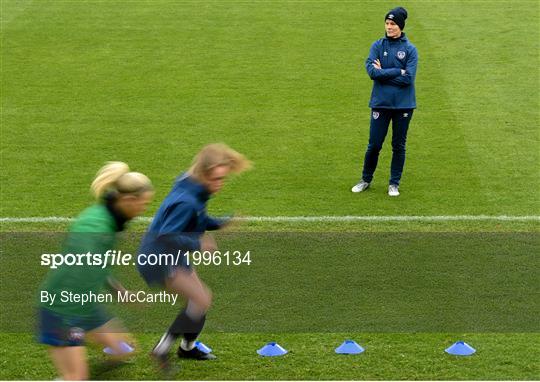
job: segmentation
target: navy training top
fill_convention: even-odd
[[[380,39],[373,43],[370,50],[369,56],[366,60],[365,65],[368,74],[373,81],[373,87],[369,104],[370,108],[391,109],[412,109],[416,108],[415,88],[414,83],[416,75],[418,59],[418,55],[416,47],[407,39],[404,33],[397,39],[393,39],[386,37]],[[377,69],[372,65],[376,59],[379,59],[382,69]],[[406,71],[405,75],[401,75],[401,68]]]
[[[165,253],[176,252],[180,249],[184,251],[200,250],[200,237],[208,230],[218,230],[228,219],[219,219],[207,215],[206,205],[210,195],[205,187],[184,172],[176,181],[156,213],[141,243],[139,253]]]

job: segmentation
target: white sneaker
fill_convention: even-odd
[[[400,194],[397,185],[389,185],[388,191],[388,195],[391,196],[399,196]]]
[[[362,179],[359,183],[352,187],[351,191],[354,193],[358,193],[363,191],[367,189],[370,185],[370,183],[366,182],[363,180]]]

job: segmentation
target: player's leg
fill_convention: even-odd
[[[63,380],[84,380],[88,379],[88,367],[86,359],[86,350],[84,346],[60,346],[58,347],[52,346],[48,349],[54,364],[60,375]]]
[[[387,134],[391,116],[391,111],[380,109],[373,109],[371,115],[369,141],[365,156],[362,177],[365,182],[369,183],[371,182],[378,163],[379,154]]]
[[[186,279],[182,280],[183,276],[178,277],[173,280],[173,285],[170,286],[171,290],[182,291],[181,293],[187,298],[187,305],[183,312],[187,316],[188,320],[181,318],[177,318],[173,324],[173,330],[182,333],[184,337],[177,352],[180,357],[204,360],[214,359],[215,355],[204,353],[195,348],[195,342],[203,328],[205,323],[206,313],[210,307],[212,300],[212,295],[210,290],[200,279],[195,271],[192,272],[185,275]],[[179,317],[183,316],[182,312]]]
[[[88,378],[88,367],[86,359],[86,350],[84,346],[85,332],[81,325],[78,317],[72,317],[42,308],[39,309],[38,328],[38,341],[43,344],[48,345],[49,352],[52,360],[62,379],[67,380],[83,380]]]
[[[114,359],[119,360],[132,356],[134,352],[128,352],[123,344],[127,344],[134,349],[135,345],[134,340],[118,320],[112,319],[99,327],[88,332],[87,337],[90,341],[111,349],[114,355]]]
[[[204,326],[206,313],[211,304],[212,298],[211,292],[208,288],[199,278],[197,274],[194,270],[180,268],[173,275],[165,281],[165,287],[170,292],[179,294],[185,297],[187,301],[187,305],[178,315],[171,325],[167,332],[163,335],[158,343],[154,348],[153,352],[156,357],[162,357],[167,354],[170,348],[178,337],[183,336],[178,353],[179,357],[192,358],[202,360],[208,360],[216,357],[211,354],[206,354],[198,350],[195,346],[195,342]]]
[[[392,150],[393,152],[391,166],[391,174],[389,182],[389,186],[395,186],[397,194],[398,196],[397,187],[399,186],[404,166],[406,154],[406,142],[409,125],[413,114],[413,110],[396,110],[392,118]],[[390,194],[390,187],[389,192]]]

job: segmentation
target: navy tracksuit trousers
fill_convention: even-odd
[[[364,161],[362,179],[367,182],[371,182],[378,162],[379,153],[382,148],[385,138],[387,134],[390,122],[392,122],[392,149],[391,174],[389,184],[399,185],[405,161],[405,150],[407,133],[410,121],[413,113],[413,109],[372,109],[369,141]]]

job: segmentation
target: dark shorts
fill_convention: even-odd
[[[172,278],[179,271],[185,271],[192,272],[192,267],[184,263],[176,266],[171,265],[153,266],[148,265],[144,266],[138,266],[138,270],[142,277],[145,281],[150,287],[157,287],[164,288],[167,279]]]
[[[137,260],[137,268],[142,277],[150,287],[164,287],[167,280],[173,277],[180,270],[191,272],[192,269],[188,261],[187,255],[190,247],[194,242],[198,242],[199,233],[195,233],[185,232],[162,234],[151,232],[147,232],[144,236],[138,251]]]
[[[38,342],[53,346],[84,346],[86,333],[103,325],[114,318],[102,309],[96,309],[94,313],[90,316],[70,316],[57,313],[44,308],[40,308],[38,320]]]

